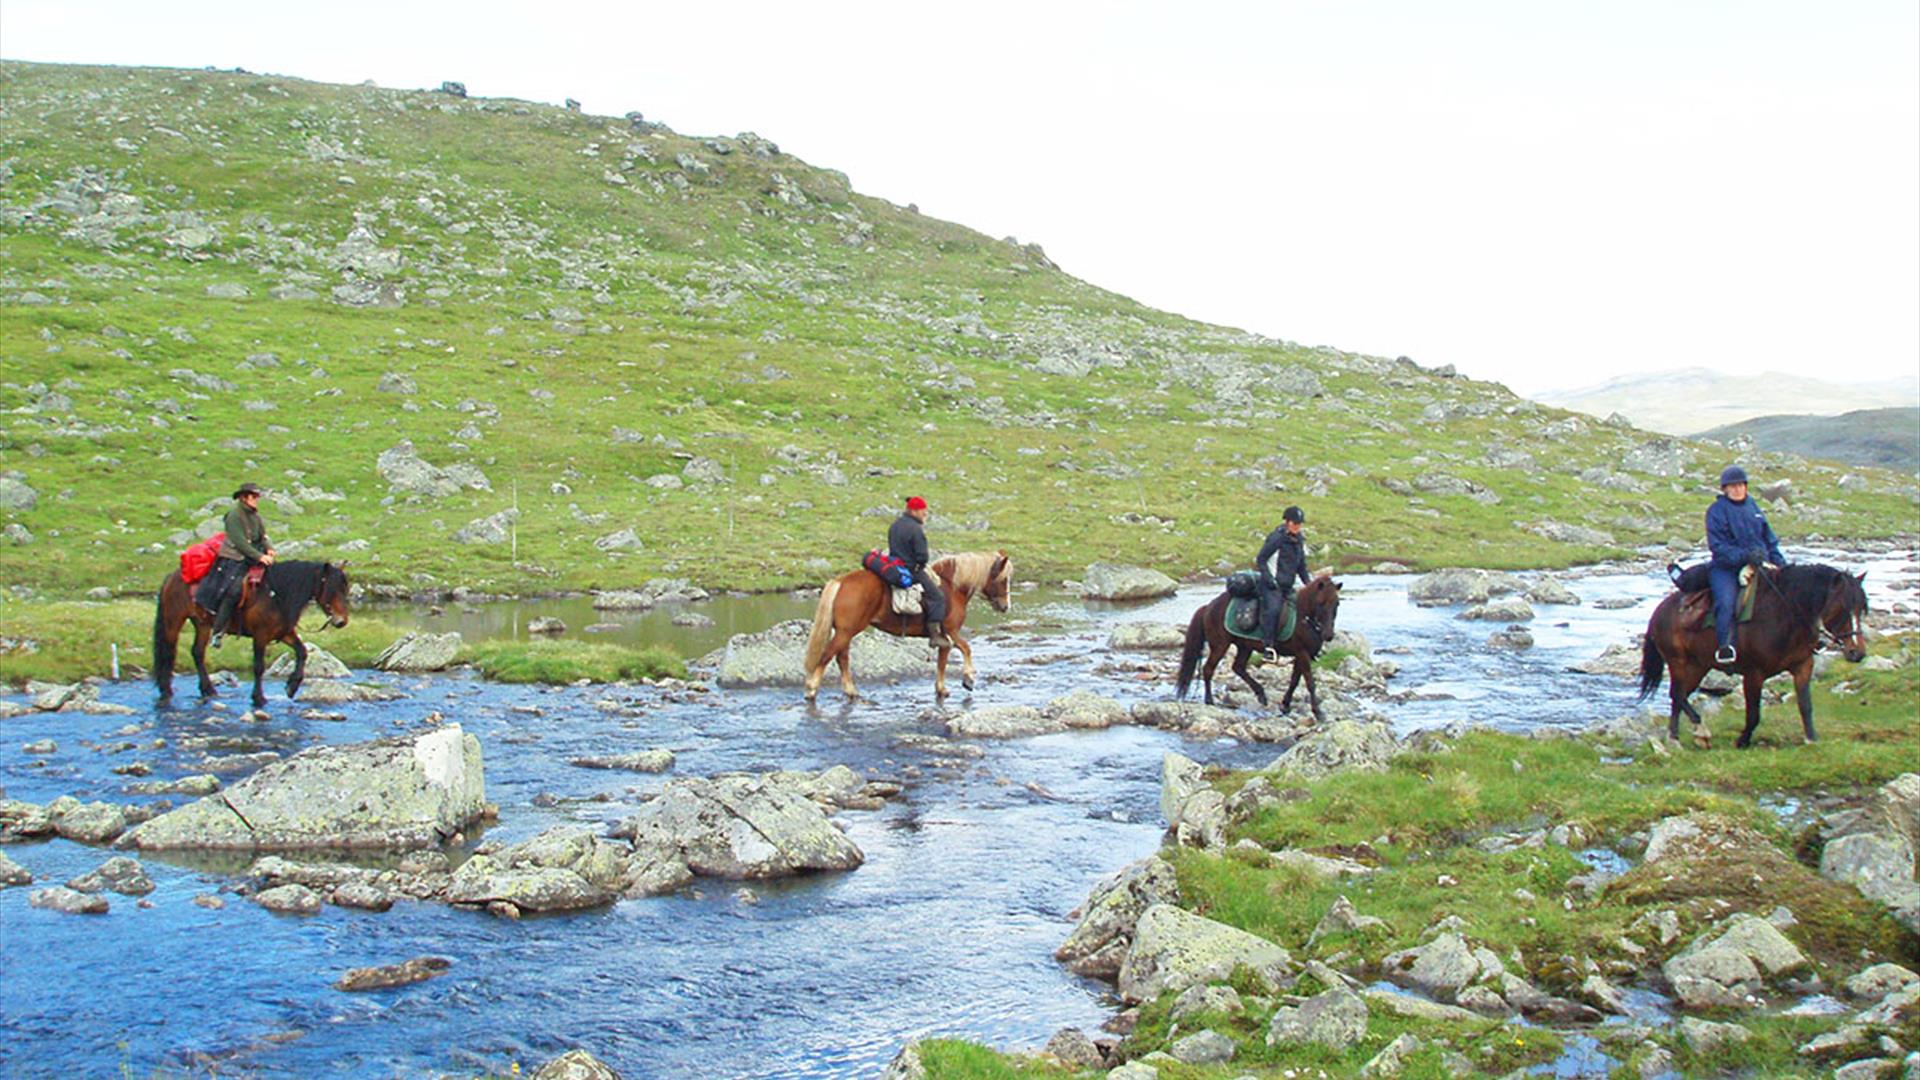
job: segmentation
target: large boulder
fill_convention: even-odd
[[[410,440],[404,440],[378,455],[375,470],[389,484],[391,492],[397,495],[410,495],[436,499],[453,495],[464,489],[491,491],[490,483],[480,470],[470,465],[458,465],[443,469],[432,465],[420,458]]]
[[[426,672],[443,670],[453,662],[463,644],[462,636],[457,632],[435,633],[411,630],[391,644],[374,659],[373,666],[381,670],[395,672]]]
[[[1134,938],[1118,976],[1118,991],[1124,1000],[1134,1003],[1151,1000],[1167,990],[1180,990],[1199,983],[1227,980],[1237,967],[1246,966],[1274,984],[1280,983],[1293,964],[1285,948],[1252,934],[1163,903],[1147,908],[1135,927]]]
[[[1344,986],[1336,986],[1294,1007],[1281,1007],[1270,1021],[1266,1042],[1270,1046],[1313,1044],[1339,1050],[1358,1042],[1366,1034],[1369,1011],[1365,1000]]]
[[[716,678],[719,685],[728,688],[779,686],[799,686],[805,682],[805,650],[811,628],[809,620],[790,620],[756,633],[733,635],[722,653]],[[924,640],[901,638],[875,631],[862,633],[852,640],[849,660],[856,682],[891,681],[907,678],[931,678],[934,672],[932,653]]]
[[[1823,848],[1819,872],[1826,878],[1855,886],[1863,895],[1890,908],[1898,919],[1920,931],[1920,883],[1916,883],[1916,848],[1920,848],[1920,774],[1907,773],[1882,786],[1860,811],[1842,820]]]
[[[194,848],[265,850],[321,848],[408,849],[440,845],[482,814],[486,802],[479,740],[454,724],[425,733],[347,745],[314,747],[285,760],[268,764],[234,786],[138,825],[119,844],[146,850]]]
[[[673,781],[618,830],[632,839],[637,852],[655,852],[678,859],[698,875],[737,879],[780,877],[808,871],[851,870],[864,862],[863,852],[832,823],[826,809],[775,774],[770,776],[737,776]]]
[[[1065,721],[1047,716],[1039,709],[1028,706],[996,705],[971,710],[948,721],[947,732],[950,737],[991,738],[1019,738],[1060,732],[1066,729]]]
[[[1175,903],[1178,899],[1177,879],[1171,865],[1155,855],[1127,867],[1096,884],[1082,908],[1082,914],[1074,930],[1055,953],[1055,959],[1082,976],[1115,979],[1130,948],[1140,916],[1153,905]]]
[[[1075,691],[1052,699],[1041,711],[1047,719],[1056,721],[1069,728],[1084,729],[1101,729],[1129,723],[1131,716],[1128,707],[1112,699],[1087,691]]]
[[[1465,568],[1446,568],[1416,578],[1409,583],[1407,595],[1416,605],[1424,607],[1484,603],[1490,597],[1490,575],[1484,570]]]
[[[1088,566],[1082,580],[1082,596],[1090,600],[1121,601],[1162,598],[1173,595],[1177,590],[1177,582],[1162,572],[1153,569],[1100,562]]]
[[[1383,771],[1389,761],[1401,751],[1385,725],[1351,720],[1340,720],[1314,730],[1286,750],[1267,767],[1268,772],[1286,772],[1302,779],[1317,779],[1338,771]]]
[[[344,663],[330,653],[316,645],[308,644],[304,676],[308,679],[350,679],[353,673]],[[265,673],[266,679],[280,679],[290,677],[295,667],[295,661],[291,652],[285,652],[278,657]]]
[[[1119,625],[1109,634],[1108,649],[1138,651],[1174,651],[1183,648],[1186,635],[1185,627],[1174,624],[1143,622],[1132,622]]]
[[[1743,912],[1727,920],[1720,928],[1703,935],[1664,963],[1661,969],[1681,1003],[1691,1008],[1745,1008],[1760,1004],[1757,995],[1771,978],[1808,968],[1808,958],[1769,921]]]
[[[1507,973],[1498,957],[1485,947],[1472,945],[1458,933],[1448,931],[1440,934],[1427,944],[1390,954],[1382,960],[1382,968],[1393,982],[1419,990],[1440,1002],[1454,1002],[1468,986],[1495,980]]]

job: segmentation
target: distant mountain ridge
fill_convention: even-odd
[[[1909,473],[1920,472],[1920,407],[1901,407],[1855,411],[1835,416],[1782,415],[1758,417],[1704,432],[1700,437],[1730,443],[1745,437],[1758,449],[1771,453],[1790,453],[1812,458],[1824,458],[1851,464],[1887,467]]]
[[[1669,371],[1623,375],[1589,387],[1533,395],[1542,403],[1601,417],[1619,413],[1640,427],[1677,435],[1693,436],[1753,418],[1789,415],[1835,416],[1842,413],[1899,406],[1920,406],[1920,376],[1866,383],[1844,383],[1774,372],[1751,375],[1730,375],[1700,366]]]

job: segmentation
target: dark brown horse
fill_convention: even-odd
[[[1250,686],[1263,708],[1268,703],[1265,688],[1247,672],[1246,664],[1260,642],[1230,633],[1225,620],[1230,594],[1224,592],[1196,611],[1189,622],[1179,669],[1177,696],[1184,700],[1204,649],[1207,659],[1201,672],[1206,704],[1212,704],[1211,679],[1230,645],[1236,650],[1231,670]],[[1295,690],[1304,677],[1314,719],[1324,720],[1318,701],[1311,663],[1335,632],[1341,584],[1323,573],[1295,593],[1295,603],[1298,614],[1293,634],[1279,643],[1278,652],[1293,659],[1292,674],[1280,708],[1289,713]]]
[[[1849,661],[1864,659],[1864,619],[1868,610],[1863,577],[1821,564],[1790,565],[1772,574],[1762,571],[1751,620],[1738,626],[1736,639],[1737,663],[1723,668],[1743,676],[1746,724],[1736,746],[1749,747],[1760,718],[1762,684],[1781,671],[1791,672],[1806,741],[1816,741],[1809,686],[1815,652],[1828,643],[1838,644]],[[1641,701],[1650,696],[1671,669],[1669,737],[1678,739],[1680,714],[1685,711],[1695,728],[1695,743],[1705,748],[1712,737],[1688,699],[1714,664],[1716,640],[1712,617],[1691,625],[1682,625],[1682,593],[1671,593],[1653,612],[1644,640],[1640,688]]]
[[[818,602],[805,655],[807,701],[814,701],[829,662],[837,659],[844,694],[850,699],[858,697],[850,672],[849,650],[852,639],[870,626],[900,637],[926,637],[924,619],[918,614],[899,615],[892,611],[887,586],[874,574],[862,568],[827,583]],[[963,656],[962,683],[964,690],[973,690],[975,670],[970,645],[960,634],[971,597],[981,595],[1000,613],[1009,610],[1011,563],[1004,551],[961,553],[935,560],[927,568],[949,600],[942,626]],[[938,650],[935,690],[938,697],[946,697],[945,674],[951,647]]]
[[[307,650],[296,629],[306,605],[317,602],[327,619],[323,626],[343,627],[348,624],[350,583],[341,565],[309,561],[282,561],[269,566],[250,600],[234,612],[230,633],[253,639],[253,705],[262,707],[268,702],[261,686],[266,646],[276,641],[292,646],[295,668],[286,685],[287,697],[294,698],[303,680]],[[164,580],[157,597],[153,644],[153,676],[162,703],[171,699],[178,638],[183,624],[191,618],[196,632],[191,651],[199,674],[199,692],[206,697],[216,692],[207,670],[205,654],[214,614],[194,600],[177,569]]]

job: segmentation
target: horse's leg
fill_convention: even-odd
[[[1311,713],[1317,723],[1325,723],[1325,717],[1318,703],[1316,681],[1312,669],[1311,658],[1304,656],[1296,657],[1296,676],[1303,675],[1308,690]]]
[[[200,695],[204,697],[216,696],[217,690],[209,675],[206,660],[206,651],[210,637],[208,624],[190,616],[194,626],[194,641],[191,650],[198,675]]]
[[[1710,748],[1711,732],[1706,726],[1700,713],[1690,705],[1689,699],[1709,669],[1705,664],[1696,662],[1689,652],[1669,662],[1670,686],[1672,709],[1670,720],[1670,737],[1678,740],[1678,717],[1683,712],[1688,716],[1693,727],[1693,742],[1701,749]]]
[[[295,633],[290,636],[288,643],[293,650],[295,658],[295,667],[286,685],[286,694],[289,699],[294,698],[304,679],[304,669],[307,658],[308,650],[301,638]]]
[[[937,648],[935,691],[937,700],[943,700],[947,695],[945,680],[946,667],[952,650],[951,646]]]
[[[1746,716],[1745,726],[1736,743],[1736,747],[1742,749],[1749,748],[1760,719],[1761,709],[1761,693],[1765,678],[1755,669],[1749,668],[1743,674],[1743,689],[1746,700],[1745,706]]]
[[[263,708],[268,702],[262,687],[262,682],[265,664],[266,642],[256,637],[253,642],[253,686],[252,701],[255,708]]]
[[[1791,669],[1794,685],[1796,703],[1802,720],[1805,739],[1808,743],[1816,742],[1816,738],[1810,690],[1813,662],[1810,656]]]
[[[847,699],[856,699],[860,696],[852,679],[850,665],[850,647],[853,633],[845,631],[836,631],[832,652],[838,664],[843,694]]]
[[[974,690],[976,670],[969,642],[956,632],[950,632],[949,636],[961,653],[963,658],[962,675],[962,685],[963,689],[970,692]]]
[[[1202,667],[1203,694],[1204,704],[1211,706],[1213,702],[1211,687],[1212,678],[1219,664],[1224,657],[1225,647],[1218,644],[1210,637],[1208,643],[1208,656]],[[1236,642],[1231,646],[1237,650],[1237,663],[1245,664],[1247,657],[1244,649]]]
[[[1282,712],[1290,714],[1294,694],[1302,678],[1302,661],[1299,657],[1295,657],[1290,676],[1288,687],[1283,697],[1281,708]]]
[[[1246,667],[1252,655],[1247,649],[1237,649],[1231,671],[1252,689],[1260,705],[1264,708],[1269,704],[1264,686],[1250,675]]]

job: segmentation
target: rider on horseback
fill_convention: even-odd
[[[890,525],[888,538],[889,554],[905,563],[922,589],[922,603],[927,637],[935,648],[952,648],[952,643],[945,633],[943,622],[946,615],[946,598],[939,583],[926,569],[930,559],[930,550],[923,525],[929,515],[928,503],[918,495],[907,499],[905,511]]]
[[[1283,524],[1271,532],[1256,557],[1255,567],[1260,577],[1260,602],[1262,650],[1264,659],[1277,661],[1279,622],[1296,580],[1303,584],[1311,581],[1306,564],[1306,551],[1301,538],[1305,519],[1303,510],[1297,506],[1289,506],[1283,511]]]
[[[219,647],[237,606],[241,591],[240,582],[252,565],[271,566],[275,560],[274,550],[266,536],[263,522],[257,509],[263,490],[256,484],[247,482],[232,494],[236,505],[226,513],[223,525],[225,536],[214,567],[199,588],[199,601],[202,606],[217,612],[212,628],[211,645]]]
[[[1719,646],[1714,659],[1717,664],[1733,664],[1738,657],[1734,644],[1741,568],[1752,566],[1757,574],[1767,562],[1775,566],[1787,565],[1774,534],[1757,500],[1748,497],[1748,476],[1739,465],[1728,466],[1719,477],[1722,494],[1707,510],[1705,521],[1707,542],[1711,556],[1710,583],[1713,594],[1715,626]]]

